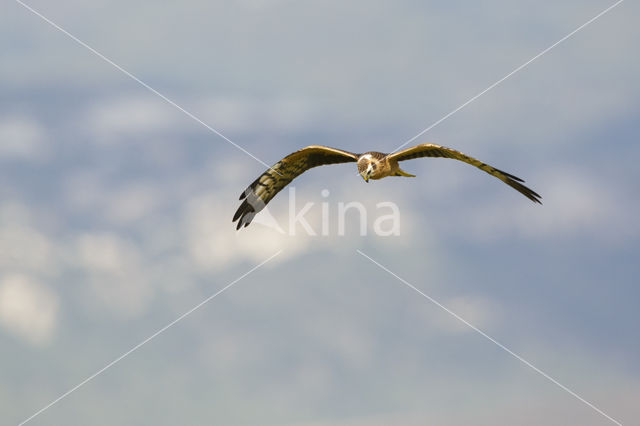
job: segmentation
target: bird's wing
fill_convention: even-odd
[[[266,204],[280,191],[299,175],[311,168],[324,165],[357,161],[359,155],[349,152],[324,146],[313,145],[304,148],[285,157],[260,176],[241,194],[239,199],[243,201],[233,217],[233,222],[238,221],[237,229],[243,226],[248,226],[256,213],[263,209]]]
[[[389,160],[401,161],[423,157],[439,157],[455,159],[465,162],[474,166],[497,178],[518,191],[534,202],[541,203],[541,196],[521,183],[525,182],[517,177],[488,165],[472,157],[466,155],[456,150],[449,148],[433,144],[420,144],[388,155]]]

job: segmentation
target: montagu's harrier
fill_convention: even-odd
[[[369,152],[362,154],[357,154],[329,147],[315,145],[306,147],[285,157],[256,179],[239,197],[243,201],[233,217],[233,222],[238,221],[237,228],[249,225],[256,213],[263,209],[266,204],[280,191],[299,175],[311,168],[323,165],[351,162],[356,162],[359,173],[367,183],[371,179],[379,179],[390,176],[416,177],[400,169],[398,162],[421,157],[439,157],[455,159],[468,163],[494,176],[521,193],[534,202],[541,203],[541,197],[534,191],[522,184],[523,180],[515,176],[497,169],[478,160],[453,149],[433,144],[421,144],[395,153],[387,154],[376,152]]]

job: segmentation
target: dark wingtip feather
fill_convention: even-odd
[[[513,180],[515,179],[510,178],[507,183],[512,187],[532,201],[536,203],[542,204],[541,199],[542,197],[537,193],[531,189],[519,182],[525,182],[519,178],[519,181]]]
[[[233,217],[232,222],[234,222],[240,218],[242,216],[244,209],[246,201],[244,201],[236,211]]]
[[[255,208],[249,204],[248,200],[244,200],[233,216],[232,222],[238,221],[237,225],[236,230],[239,230],[244,224],[245,228],[252,220],[244,221],[244,219],[247,214],[255,212]]]
[[[524,183],[525,181],[522,179],[516,176],[509,173],[505,172],[501,170],[496,169],[498,172],[508,177],[509,178],[518,182]]]

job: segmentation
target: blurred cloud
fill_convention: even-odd
[[[87,112],[88,123],[96,136],[96,140],[101,143],[126,140],[127,135],[137,135],[161,132],[176,125],[180,117],[173,107],[155,96],[144,93],[139,95],[108,99],[103,99]]]
[[[317,341],[317,342],[334,356],[340,359],[341,363],[355,370],[366,370],[371,367],[373,354],[375,349],[375,343],[370,331],[366,325],[353,323],[349,317],[341,316],[322,317],[322,320],[311,321],[307,321],[305,325],[305,331]],[[308,373],[305,366],[305,374]]]
[[[6,116],[0,116],[0,159],[9,160],[29,160],[27,161],[39,160],[47,156],[48,148],[45,142],[46,141],[45,132],[41,125],[34,119],[28,116],[14,115],[15,116],[8,115]]]
[[[84,234],[78,238],[78,252],[80,264],[91,270],[115,273],[119,272],[133,264],[137,263],[139,257],[136,249],[116,234],[103,233],[95,234]]]
[[[116,234],[105,232],[83,234],[77,237],[75,252],[76,266],[82,270],[87,284],[100,302],[97,306],[101,309],[107,308],[114,316],[120,319],[128,319],[140,316],[145,313],[152,299],[154,293],[152,284],[148,279],[149,275],[144,271],[141,257],[138,247]]]
[[[44,272],[48,271],[54,267],[53,251],[47,238],[33,228],[17,226],[5,227],[0,228],[0,264],[6,268],[19,268],[36,270]]]
[[[298,131],[304,129],[313,122],[319,120],[319,111],[314,111],[307,101],[300,99],[281,97],[276,97],[267,99],[234,97],[217,97],[202,100],[196,104],[196,108],[205,117],[210,117],[215,126],[230,132],[245,132],[250,128],[253,132],[266,131]]]
[[[34,345],[42,345],[48,343],[52,337],[56,327],[59,305],[58,297],[50,289],[24,274],[11,274],[0,276],[0,325],[10,333]]]
[[[208,194],[192,199],[186,206],[184,217],[184,224],[188,249],[191,256],[196,265],[205,270],[223,268],[243,261],[260,262],[282,249],[283,253],[275,259],[274,263],[281,262],[285,259],[303,254],[309,246],[309,238],[292,238],[278,232],[274,229],[258,225],[253,228],[251,234],[236,232],[231,223],[231,218],[226,210],[222,210],[220,204],[222,199],[230,199],[219,194]],[[233,250],[228,249],[233,246]]]
[[[20,203],[11,202],[7,200],[0,208],[0,267],[4,270],[20,270],[31,271],[43,274],[49,274],[57,269],[55,250],[47,236],[36,229],[30,224],[32,220],[30,210]]]
[[[308,237],[299,225],[295,236],[288,235],[289,210],[287,189],[249,227],[237,232],[231,221],[240,193],[264,167],[12,2],[0,16],[0,302],[0,339],[21,339],[30,345],[8,345],[0,354],[0,382],[8,398],[0,398],[0,410],[12,420],[58,396],[67,383],[182,313],[223,282],[284,249],[272,263],[148,347],[43,415],[46,423],[147,424],[211,423],[230,424],[601,424],[602,418],[523,367],[445,312],[361,261],[354,250],[360,248],[395,270],[467,320],[495,336],[627,422],[636,417],[639,390],[637,330],[638,222],[637,122],[640,64],[636,55],[638,3],[628,1],[416,141],[448,145],[523,178],[543,197],[544,206],[533,205],[502,183],[466,165],[437,159],[411,161],[405,168],[419,177],[364,184],[350,165],[314,169],[295,181],[298,209],[309,201],[315,203],[305,218],[319,235],[322,227],[322,202],[328,202],[330,236]],[[533,0],[470,2],[315,2],[245,0],[237,2],[63,1],[30,0],[34,7],[269,164],[306,145],[323,144],[355,151],[391,150],[608,6],[600,0],[545,5]],[[400,237],[379,237],[371,232],[379,202],[396,202],[401,214]],[[357,213],[347,214],[347,236],[336,237],[338,202],[360,201],[368,209],[368,235],[360,238]],[[562,250],[561,266],[546,254]],[[55,358],[55,368],[36,368]]]
[[[158,187],[150,183],[145,183],[140,182],[133,183],[122,189],[114,193],[107,206],[106,217],[115,223],[127,223],[138,220],[151,215],[161,200],[161,195]]]
[[[640,227],[634,217],[634,213],[640,206],[629,207],[637,203],[630,193],[632,189],[623,185],[608,181],[606,177],[574,168],[550,169],[542,176],[536,179],[543,195],[543,206],[532,206],[511,199],[504,201],[490,201],[478,207],[472,221],[467,222],[467,226],[460,229],[481,240],[495,240],[515,234],[533,240],[541,240],[570,238],[580,235],[588,235],[602,242],[614,243],[636,239],[640,234]]]
[[[453,297],[447,300],[439,300],[439,302],[456,314],[474,326],[482,330],[496,329],[495,327],[502,319],[501,311],[495,302],[493,302],[484,297],[472,296],[470,295]],[[430,313],[430,321],[425,321],[434,325],[437,332],[448,334],[467,333],[476,333],[474,330],[450,314],[439,309],[424,309]]]

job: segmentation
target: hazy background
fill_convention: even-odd
[[[0,15],[0,414],[3,423],[15,425],[278,250],[283,254],[34,419],[30,424],[136,425],[213,424],[237,425],[492,424],[611,424],[603,417],[357,254],[359,248],[625,424],[635,424],[640,416],[639,211],[640,58],[637,2],[627,1],[419,139],[453,147],[521,177],[544,198],[540,207],[486,174],[461,163],[432,159],[411,161],[403,168],[419,177],[364,184],[351,164],[316,169],[295,181],[298,203],[316,202],[308,221],[319,231],[321,201],[330,203],[332,237],[285,236],[257,223],[238,233],[231,222],[239,193],[265,168],[13,1],[6,0]],[[390,151],[610,5],[614,1],[400,1],[302,2],[286,1],[31,1],[30,5],[269,164],[308,144],[326,144],[354,151]],[[346,237],[336,237],[337,202],[360,201],[369,207],[371,227],[377,201],[394,201],[402,211],[400,237],[358,236],[357,222],[349,220]],[[287,198],[284,192],[269,205],[271,213],[286,224]]]

